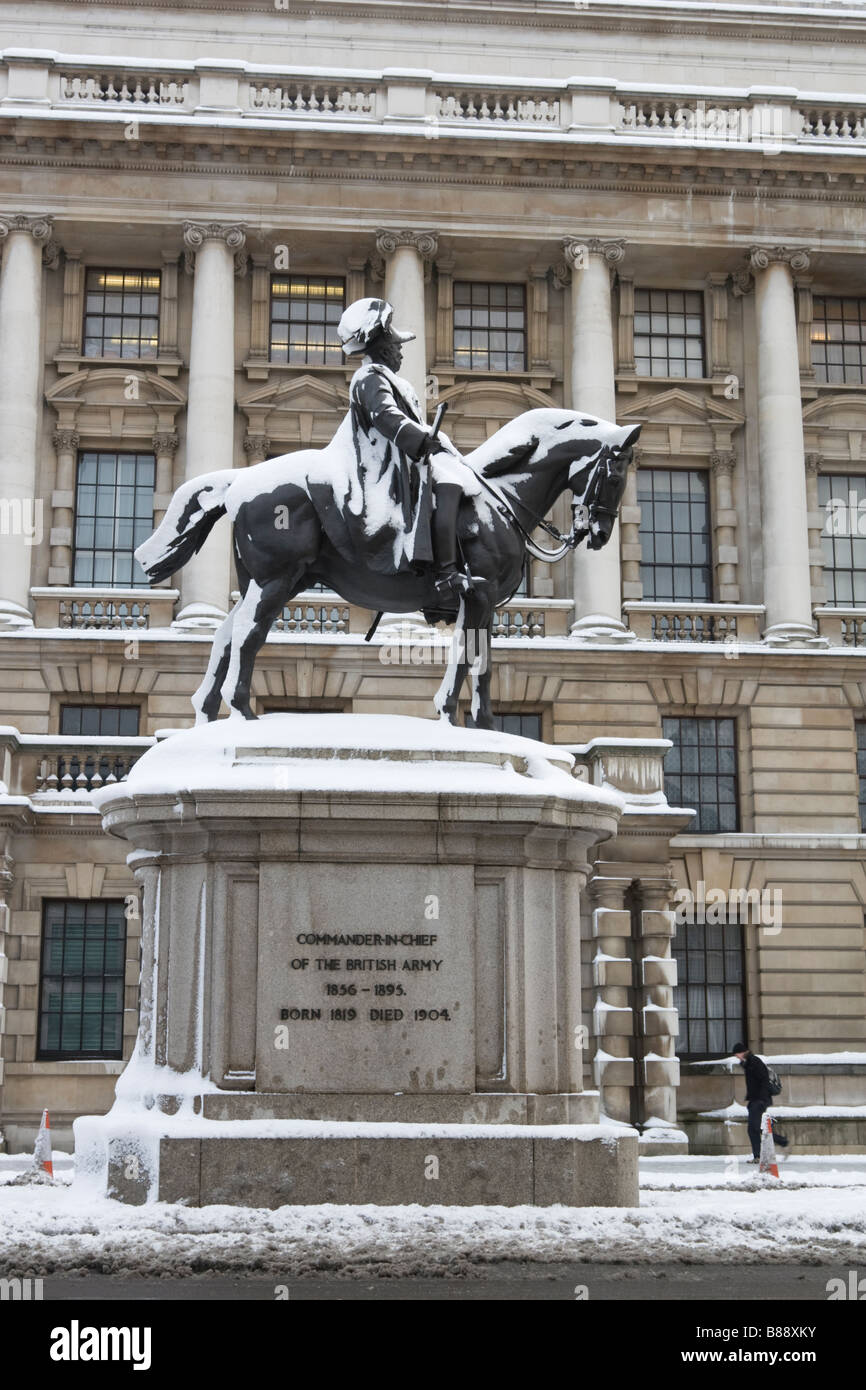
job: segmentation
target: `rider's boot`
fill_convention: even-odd
[[[457,521],[459,508],[463,495],[463,489],[459,484],[438,483],[435,490],[435,507],[432,520],[432,535],[435,560],[434,580],[436,589],[442,594],[453,593],[458,594],[467,592],[471,586],[468,574],[457,566]]]

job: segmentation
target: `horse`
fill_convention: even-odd
[[[307,486],[327,479],[338,503],[351,505],[351,471],[356,461],[348,415],[326,448],[284,454],[243,470],[218,470],[185,482],[175,493],[159,527],[135,554],[153,584],[174,574],[200,550],[217,520],[226,513],[233,520],[233,547],[241,598],[216,632],[206,674],[192,701],[197,724],[217,720],[223,698],[231,712],[255,720],[250,700],[253,665],[273,622],[298,592],[319,582],[347,601],[378,612],[407,613],[421,609],[429,623],[455,622],[449,665],[433,703],[440,717],[457,724],[459,698],[468,673],[472,673],[469,727],[492,728],[490,640],[494,609],[512,597],[521,582],[530,533],[540,524],[561,495],[571,488],[573,521],[570,537],[561,537],[563,553],[585,540],[589,550],[601,549],[612,533],[639,427],[622,427],[578,411],[542,407],[522,413],[464,458],[482,483],[479,496],[464,496],[458,516],[458,543],[473,585],[468,593],[444,597],[435,587],[432,570],[387,574],[373,571],[361,553],[351,560],[331,542]]]

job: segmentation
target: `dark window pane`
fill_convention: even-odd
[[[43,938],[40,987],[39,1059],[121,1057],[126,939],[125,905],[123,901],[89,901],[45,900],[43,907]]]
[[[278,274],[271,276],[270,320],[270,360],[275,363],[290,360],[293,364],[321,366],[337,364],[344,360],[336,327],[345,307],[345,280],[340,277]],[[287,340],[287,320],[291,322],[291,339]]]
[[[669,290],[635,290],[635,358],[637,374],[667,377],[703,377],[705,356],[702,299],[700,293]]]

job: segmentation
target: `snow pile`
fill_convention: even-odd
[[[801,1187],[789,1191],[784,1181],[756,1184],[748,1168],[740,1184],[661,1188],[658,1182],[644,1194],[642,1208],[422,1207],[285,1206],[274,1211],[223,1206],[196,1209],[164,1204],[132,1207],[64,1187],[15,1189],[0,1185],[0,1277],[98,1272],[116,1275],[258,1274],[284,1280],[328,1272],[346,1275],[469,1275],[481,1265],[517,1260],[623,1262],[646,1265],[667,1260],[693,1264],[794,1263],[859,1263],[866,1248],[866,1175],[842,1188]]]

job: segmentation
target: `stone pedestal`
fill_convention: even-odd
[[[273,715],[248,723],[239,718],[173,735],[142,758],[126,782],[98,794],[106,830],[130,842],[129,861],[143,887],[142,1007],[140,1036],[108,1117],[77,1121],[76,1141],[86,1165],[108,1167],[108,1190],[128,1201],[163,1199],[273,1206],[288,1202],[637,1204],[637,1135],[625,1126],[598,1125],[598,1093],[582,1091],[580,904],[589,848],[614,834],[623,804],[617,793],[573,779],[569,752],[509,735],[463,730],[423,719],[344,715]]]

